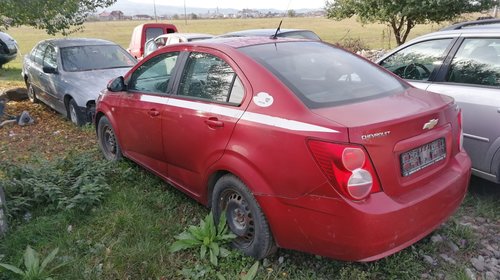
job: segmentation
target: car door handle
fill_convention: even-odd
[[[148,113],[151,117],[156,117],[160,115],[160,112],[155,109],[151,109]]]
[[[216,117],[211,117],[204,121],[209,127],[214,128],[219,128],[224,126],[224,124],[221,120],[220,122]]]

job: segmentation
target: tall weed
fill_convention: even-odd
[[[107,180],[112,171],[110,163],[106,161],[97,160],[93,154],[76,154],[52,161],[37,160],[32,164],[19,165],[0,161],[0,186],[5,190],[7,213],[11,219],[18,219],[22,217],[36,209],[46,211],[76,209],[83,211],[87,211],[98,205],[110,189]]]

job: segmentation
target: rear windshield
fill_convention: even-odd
[[[163,28],[159,27],[153,28],[151,27],[146,29],[146,41],[153,39],[163,34],[164,34]]]
[[[406,86],[391,75],[351,53],[321,42],[284,42],[280,43],[256,45],[240,48],[241,51],[247,54],[269,70],[284,83],[310,108],[317,108],[357,102],[394,94],[405,90]]]
[[[321,40],[319,36],[313,32],[311,31],[303,30],[299,30],[301,31],[289,31],[277,34],[277,37],[285,37],[302,39]]]
[[[78,46],[61,48],[61,57],[63,69],[70,72],[79,71],[84,71],[102,69],[118,68],[127,67],[131,67],[135,64],[135,60],[127,52],[117,45],[90,45],[86,46]]]

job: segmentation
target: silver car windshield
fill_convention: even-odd
[[[87,46],[78,46],[61,48],[61,57],[63,69],[69,72],[84,71],[115,68],[132,67],[135,63],[132,57],[128,53],[118,46],[114,45],[91,45]]]
[[[378,67],[351,53],[321,42],[284,42],[280,43],[257,45],[239,48],[269,70],[285,84],[310,108],[317,108],[357,102],[388,95],[403,92],[407,86],[391,75]]]

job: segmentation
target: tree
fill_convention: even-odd
[[[334,1],[327,0],[326,5],[327,17],[338,20],[349,18],[356,14],[362,23],[377,22],[386,24],[392,28],[398,45],[404,44],[412,28],[417,24],[423,24],[432,22],[439,23],[452,20],[465,13],[480,12],[491,8],[496,4],[496,0],[410,0],[332,0]]]
[[[0,29],[6,29],[12,26],[28,25],[40,29],[45,29],[48,34],[53,35],[60,32],[64,35],[71,33],[78,29],[82,25],[86,18],[98,8],[103,8],[112,5],[117,0],[0,0]]]
[[[288,18],[289,17],[296,17],[297,15],[295,11],[296,10],[291,9],[287,11]]]

